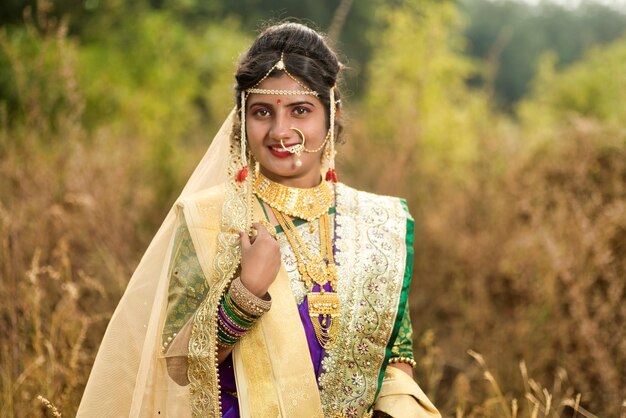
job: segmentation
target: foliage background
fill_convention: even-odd
[[[238,0],[29,1],[9,0],[0,5],[0,300],[0,417],[27,416],[74,415],[107,322],[149,240],[233,103],[232,76],[238,57],[265,22],[294,16],[333,35],[349,67],[343,88],[347,95],[348,142],[340,151],[340,171],[343,181],[361,189],[407,197],[416,222],[416,255],[411,298],[418,382],[447,417],[626,416],[626,133],[623,125],[626,118],[626,16],[624,10],[586,1],[570,8],[545,2],[535,6],[513,1],[467,0],[461,2],[404,0],[359,2],[322,0],[301,2]],[[40,394],[56,406],[37,400]]]

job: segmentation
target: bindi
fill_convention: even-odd
[[[278,104],[276,105],[280,105],[282,103],[281,99],[277,99],[276,103]]]

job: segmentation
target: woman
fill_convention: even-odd
[[[423,417],[440,416],[410,376],[413,360],[408,298],[412,259],[412,221],[403,200],[360,192],[338,183],[334,168],[335,142],[339,129],[340,95],[336,85],[342,65],[319,33],[294,22],[269,27],[259,35],[243,58],[236,74],[237,109],[230,115],[146,253],[112,319],[99,352],[79,410],[79,416],[190,416],[263,417],[382,416]]]

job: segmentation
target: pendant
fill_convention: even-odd
[[[331,276],[330,275],[328,267],[323,259],[319,257],[315,256],[308,260],[310,261],[306,265],[306,273],[310,280],[318,285],[323,286],[328,282]]]
[[[327,350],[333,347],[339,334],[340,324],[340,315],[339,298],[337,292],[309,292],[307,297],[309,313],[317,339],[321,347]]]

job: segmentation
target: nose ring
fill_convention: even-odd
[[[301,137],[302,141],[301,143],[297,144],[287,147],[284,144],[284,140],[282,137],[280,140],[281,145],[284,150],[292,154],[297,154],[295,155],[300,156],[303,151],[306,151],[305,146],[306,139],[304,133],[299,129],[294,127],[288,128],[294,131]]]

